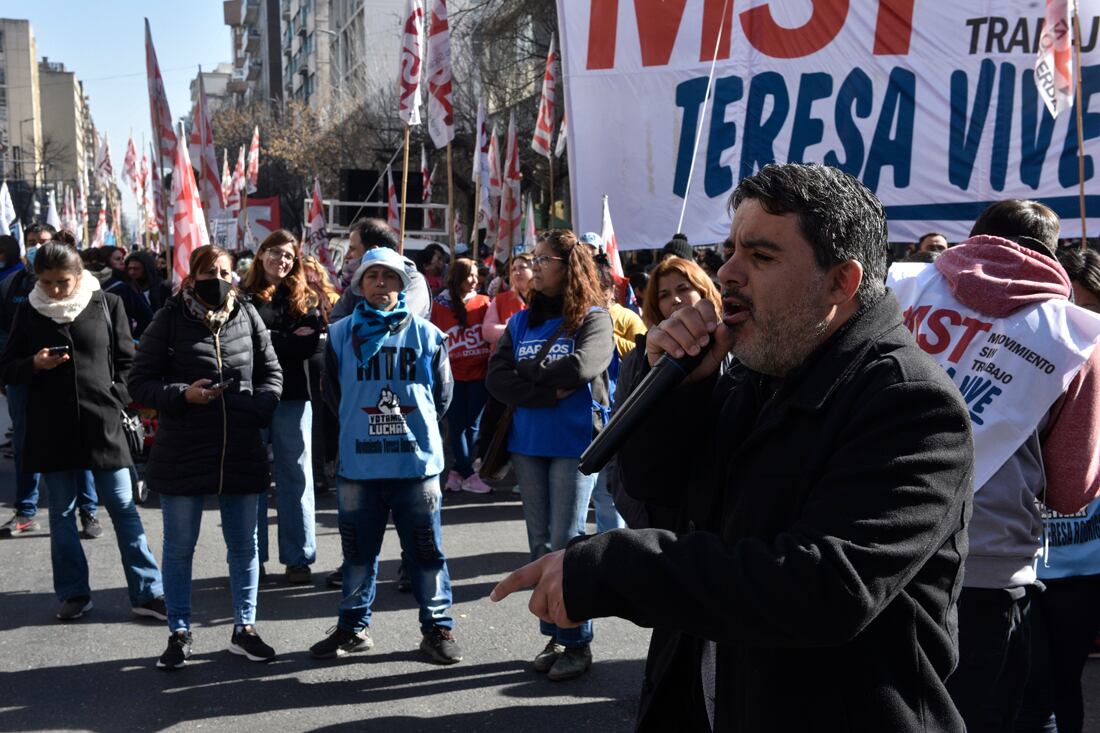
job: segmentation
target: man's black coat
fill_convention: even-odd
[[[947,374],[919,349],[902,323],[896,300],[889,293],[856,316],[772,391],[768,380],[738,364],[722,379],[684,386],[664,400],[618,456],[624,484],[635,498],[680,507],[680,532],[618,530],[573,543],[564,557],[564,596],[571,619],[617,616],[654,628],[638,720],[639,730],[707,729],[701,682],[704,640],[715,641],[715,731],[956,731],[964,728],[943,683],[957,662],[956,602],[961,585],[971,496],[973,451],[967,409]]]

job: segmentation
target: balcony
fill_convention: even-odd
[[[260,0],[244,0],[245,7],[244,12],[244,23],[247,25],[254,25],[258,20],[260,5]]]
[[[262,67],[262,62],[254,61],[248,66],[247,75],[248,81],[255,81],[260,78]]]
[[[226,91],[230,93],[242,93],[246,91],[247,87],[247,74],[244,69],[235,69],[227,82]]]
[[[237,26],[241,25],[242,17],[242,8],[243,0],[225,0],[223,3],[223,15],[225,24],[231,26]]]
[[[250,29],[247,34],[245,42],[245,50],[248,54],[253,55],[259,53],[261,42],[261,34],[258,30]]]
[[[283,21],[289,22],[291,19],[290,4],[289,0],[281,0],[281,14]]]

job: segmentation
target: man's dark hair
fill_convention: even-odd
[[[353,225],[352,230],[358,232],[361,241],[365,249],[369,250],[378,247],[385,247],[396,250],[398,248],[399,240],[398,234],[383,220],[376,218],[361,218]]]
[[[947,238],[946,235],[936,231],[931,231],[933,232],[928,232],[920,236],[917,241],[917,247],[919,248],[923,243],[927,239],[938,236],[943,237],[946,242]]]
[[[19,241],[13,235],[0,235],[0,253],[4,258],[4,266],[6,267],[14,265],[20,261],[20,252]]]
[[[77,243],[75,235],[69,230],[62,229],[55,234],[54,240],[75,248]]]
[[[55,236],[57,232],[56,228],[49,224],[44,222],[37,222],[27,226],[24,230],[24,235],[37,234],[44,231],[50,233],[51,237]]]
[[[752,176],[741,180],[731,196],[729,206],[733,214],[745,199],[757,199],[766,212],[773,215],[797,214],[801,234],[812,246],[817,264],[824,270],[850,260],[858,261],[863,269],[862,281],[856,294],[861,305],[867,305],[884,294],[888,251],[887,224],[884,210],[878,198],[856,178],[835,168],[813,164],[769,164]]]
[[[1064,248],[1057,253],[1058,260],[1067,273],[1071,281],[1079,284],[1095,296],[1100,299],[1100,254],[1091,249],[1082,250],[1075,246],[1074,247]]]
[[[1022,247],[1055,258],[1060,230],[1060,222],[1058,217],[1047,205],[1031,200],[1009,199],[994,203],[985,209],[975,222],[970,232],[971,237],[981,235],[997,236],[1014,242]]]

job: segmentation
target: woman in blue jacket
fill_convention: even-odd
[[[521,493],[532,560],[564,547],[572,538],[584,534],[587,512],[595,478],[578,472],[579,458],[605,420],[609,403],[608,370],[614,349],[613,328],[592,255],[570,230],[549,230],[539,238],[534,253],[530,308],[512,316],[490,362],[486,385],[495,398],[515,408],[508,444]],[[542,634],[551,638],[532,666],[555,681],[585,674],[591,664],[592,622],[587,620],[577,628],[565,629],[540,621]],[[547,350],[543,348],[548,338],[554,342]]]

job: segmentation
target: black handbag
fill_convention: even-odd
[[[508,439],[515,410],[515,405],[505,405],[490,395],[483,412],[481,423],[481,434],[486,435],[488,426],[493,426],[491,437],[485,447],[478,473],[484,479],[500,480],[506,474],[510,461],[510,452],[508,448]],[[536,362],[541,363],[564,330],[564,323],[545,341],[536,357]]]
[[[136,460],[142,456],[144,452],[146,434],[144,426],[138,414],[127,409],[128,405],[122,405],[114,386],[114,355],[116,347],[115,334],[112,320],[104,297],[100,301],[102,310],[107,324],[110,344],[108,359],[111,381],[111,392],[120,403],[120,419],[123,433],[132,459]]]

